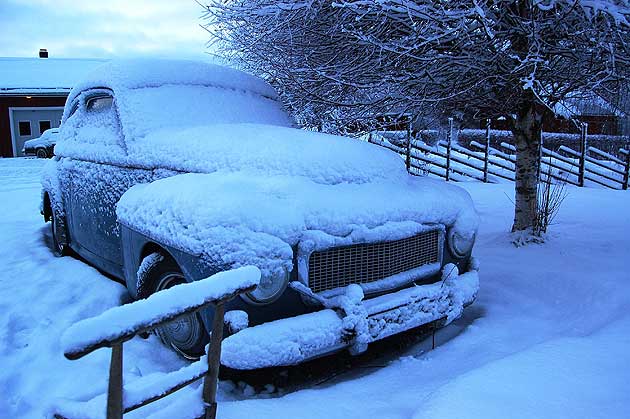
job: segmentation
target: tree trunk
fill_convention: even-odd
[[[535,103],[531,103],[512,119],[511,129],[514,136],[516,149],[515,180],[515,213],[512,231],[520,231],[529,229],[533,226],[537,215],[537,201],[540,161],[542,125],[542,113],[538,111]]]

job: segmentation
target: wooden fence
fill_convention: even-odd
[[[100,348],[111,348],[108,390],[106,395],[99,395],[89,401],[65,403],[56,408],[55,419],[70,419],[74,417],[103,417],[99,414],[93,415],[85,412],[106,412],[106,419],[121,419],[124,414],[140,408],[165,397],[204,377],[202,396],[204,409],[191,417],[214,419],[217,411],[216,395],[224,322],[224,304],[244,292],[252,291],[259,283],[260,271],[253,267],[245,267],[213,275],[206,279],[176,286],[159,292],[146,299],[110,309],[96,317],[83,320],[73,325],[63,336],[66,358],[73,360],[79,359]],[[211,337],[207,355],[200,360],[171,373],[154,377],[150,375],[123,386],[123,343],[140,334],[145,333],[188,314],[199,311],[211,305],[215,307]],[[185,417],[184,412],[179,412],[177,417]]]
[[[484,143],[473,141],[469,145],[477,150],[471,150],[455,143],[452,139],[452,120],[451,128],[448,132],[446,140],[441,140],[432,146],[412,138],[410,130],[406,131],[404,141],[391,141],[377,133],[370,133],[368,140],[404,156],[408,171],[414,174],[427,173],[442,177],[447,180],[464,180],[460,178],[470,178],[485,182],[495,182],[501,179],[513,181],[515,174],[516,148],[512,145],[504,142],[500,143],[501,150],[490,146],[491,134],[490,123],[486,124],[486,139]],[[555,151],[544,147],[544,136],[540,154],[540,177],[544,180],[569,183],[581,187],[591,183],[609,188],[627,190],[629,186],[630,170],[630,152],[623,148],[619,150],[619,155],[625,157],[621,159],[587,144],[586,126],[583,125],[579,152],[566,146],[561,146]]]

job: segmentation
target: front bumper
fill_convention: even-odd
[[[364,351],[369,343],[432,322],[442,320],[445,325],[460,317],[465,307],[474,301],[479,287],[479,279],[475,262],[471,261],[471,270],[460,275],[452,263],[444,267],[441,281],[431,284],[412,287],[364,301],[359,287],[349,286],[347,292],[335,300],[333,306],[315,312],[270,322],[242,330],[226,338],[223,342],[221,361],[223,365],[235,369],[246,370],[278,366],[293,365],[346,348],[355,354]]]

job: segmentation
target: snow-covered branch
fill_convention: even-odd
[[[340,0],[333,2],[318,0],[277,3],[271,0],[236,0],[227,2],[216,1],[207,6],[207,28],[224,56],[244,68],[268,78],[280,91],[288,105],[301,122],[314,127],[321,119],[336,125],[361,124],[380,115],[404,111],[420,115],[440,104],[441,109],[453,109],[483,117],[511,115],[531,97],[526,91],[531,91],[540,104],[550,109],[578,89],[593,90],[603,95],[624,88],[628,77],[630,10],[627,0],[581,1],[545,0],[519,1],[474,1]]]

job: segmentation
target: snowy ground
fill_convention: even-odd
[[[381,368],[346,372],[324,384],[277,397],[247,396],[248,392],[234,391],[231,383],[221,382],[219,416],[223,418],[255,417],[358,418],[627,418],[630,411],[630,243],[630,191],[571,188],[547,244],[513,248],[506,233],[511,223],[512,184],[466,183],[483,221],[475,252],[481,263],[482,287],[477,302],[467,310],[464,317],[438,333],[439,346],[430,352],[426,341],[407,349],[405,356],[389,361]],[[77,362],[64,360],[58,337],[72,322],[96,314],[125,300],[124,288],[75,258],[54,258],[50,252],[48,228],[39,215],[39,173],[43,161],[32,159],[0,159],[0,252],[4,265],[0,277],[0,418],[43,418],[57,398],[85,399],[105,390],[109,351],[101,350]],[[137,339],[125,345],[125,379],[181,367],[184,363],[160,345],[154,336],[146,340]]]

